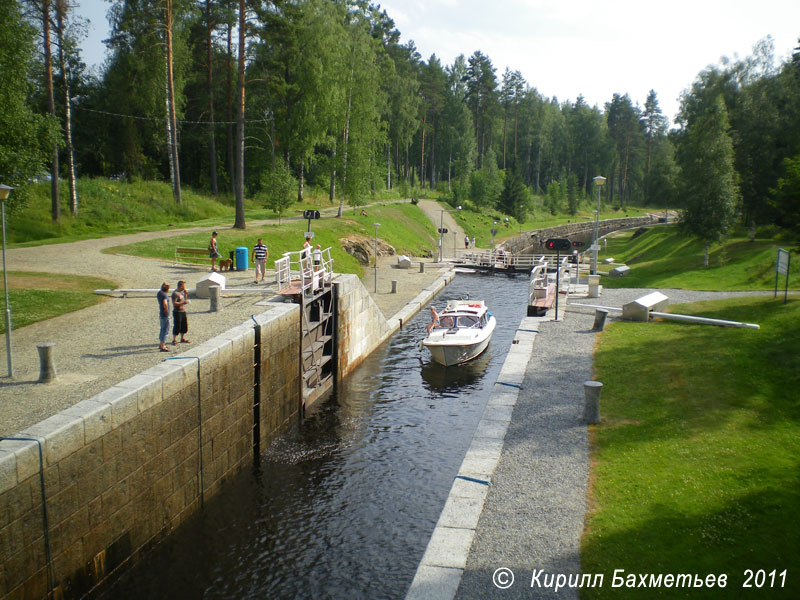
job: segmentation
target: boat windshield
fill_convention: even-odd
[[[462,328],[470,328],[479,326],[480,320],[478,316],[462,315],[450,315],[441,317],[440,322],[440,327],[443,328],[450,329],[455,327]]]

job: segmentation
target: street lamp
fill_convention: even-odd
[[[491,241],[492,251],[494,251],[495,245],[495,237],[497,233],[496,224],[497,226],[497,220],[493,221],[493,227],[491,230]]]
[[[599,248],[598,244],[600,203],[600,187],[605,183],[606,178],[602,176],[597,176],[593,178],[597,192],[596,195],[597,199],[594,231],[592,249],[592,263],[591,274],[597,274],[597,256]]]
[[[443,220],[443,216],[445,212],[452,212],[461,211],[462,207],[460,205],[455,209],[440,209],[440,226],[439,231],[440,235],[439,244],[439,258],[438,262],[443,262],[443,239],[444,233]]]
[[[0,202],[2,206],[2,253],[3,275],[5,302],[5,319],[6,337],[8,377],[13,379],[13,369],[11,343],[11,311],[9,299],[9,291],[7,279],[6,256],[6,231],[5,202],[9,194],[14,188],[0,183]]]
[[[377,293],[378,279],[378,267],[377,263],[378,255],[378,249],[377,240],[378,228],[380,227],[380,223],[372,223],[375,228],[374,247],[374,255],[375,253],[374,262],[374,292]]]

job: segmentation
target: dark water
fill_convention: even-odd
[[[446,300],[469,294],[474,299],[484,299],[499,322],[487,352],[471,363],[446,369],[431,362],[427,352],[416,349],[430,315],[427,307],[372,355],[294,431],[285,435],[264,451],[260,473],[246,472],[229,482],[222,493],[206,504],[206,510],[156,549],[106,594],[107,598],[233,598],[274,599],[305,598],[402,598],[409,586],[513,338],[525,310],[527,278],[498,275],[459,275],[433,302],[442,309]]]

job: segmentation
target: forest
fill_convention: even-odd
[[[480,49],[444,64],[434,55],[423,59],[412,42],[403,44],[392,18],[377,5],[361,0],[115,0],[109,2],[109,57],[99,71],[89,70],[80,58],[80,46],[85,27],[68,0],[0,0],[0,101],[0,182],[18,188],[9,201],[11,211],[25,205],[25,185],[43,176],[51,182],[53,220],[60,219],[60,196],[67,194],[70,213],[78,214],[75,177],[101,177],[171,181],[175,202],[182,203],[182,185],[234,200],[237,227],[245,227],[244,198],[259,198],[276,212],[312,193],[340,206],[359,206],[387,189],[413,196],[432,190],[455,204],[468,203],[479,210],[496,209],[521,220],[539,197],[545,210],[575,213],[581,202],[594,197],[593,178],[603,174],[602,202],[624,209],[628,205],[681,208],[689,231],[712,243],[734,227],[776,226],[800,236],[800,47],[786,62],[776,62],[770,37],[758,42],[747,58],[725,59],[699,73],[682,94],[679,114],[673,125],[664,117],[654,90],[641,107],[621,90],[601,106],[589,106],[581,95],[573,102],[544,97],[518,70],[499,71]]]

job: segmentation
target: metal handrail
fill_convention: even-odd
[[[275,260],[276,283],[279,289],[284,289],[294,282],[300,282],[300,291],[303,297],[321,287],[330,285],[333,275],[333,260],[330,254],[330,247],[317,251],[307,248],[297,251],[283,253],[282,258]],[[314,265],[314,256],[315,252],[319,252],[319,265]]]

